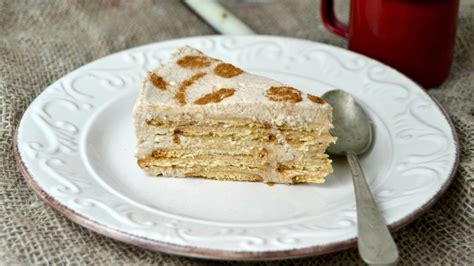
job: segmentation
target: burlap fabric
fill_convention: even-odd
[[[160,263],[194,265],[217,263],[204,260],[190,259],[145,250],[115,241],[89,231],[73,223],[41,201],[25,183],[15,164],[12,140],[20,117],[31,101],[46,87],[58,78],[84,64],[111,53],[143,44],[187,36],[213,34],[212,30],[179,2],[175,0],[147,1],[20,1],[2,0],[0,10],[0,135],[0,264],[86,263],[103,264],[128,263],[150,264]],[[458,34],[455,60],[450,77],[439,89],[430,90],[430,94],[437,98],[450,114],[460,138],[461,156],[460,165],[452,185],[442,199],[430,211],[394,235],[400,251],[402,264],[444,264],[474,264],[473,164],[474,64],[474,1],[462,1],[459,19]],[[223,1],[235,13],[259,33],[298,37],[345,47],[345,40],[331,34],[324,29],[319,18],[319,4],[312,0],[281,0],[261,5],[243,3],[235,1]],[[262,262],[257,264],[287,264],[308,265],[331,264],[361,264],[356,248],[336,253],[310,258],[279,262]],[[344,5],[338,7],[341,14],[347,13],[347,0]]]

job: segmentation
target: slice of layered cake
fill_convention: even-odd
[[[332,172],[331,162],[324,151],[335,138],[330,135],[332,107],[319,97],[304,93],[294,88],[268,78],[247,73],[235,66],[207,56],[198,50],[185,46],[175,52],[168,63],[159,66],[147,75],[134,109],[134,120],[137,138],[136,156],[140,167],[150,175],[177,177],[198,177],[222,180],[249,181],[259,181],[275,183],[323,183],[326,175]]]

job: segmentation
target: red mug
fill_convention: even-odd
[[[376,59],[399,70],[417,82],[425,88],[437,87],[447,78],[452,63],[456,34],[456,25],[459,6],[459,0],[351,0],[349,25],[345,25],[336,18],[333,7],[333,0],[321,0],[321,13],[324,25],[332,32],[348,39],[348,48],[352,50]]]

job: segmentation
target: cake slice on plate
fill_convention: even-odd
[[[260,181],[274,183],[323,183],[326,175],[332,172],[331,162],[324,150],[336,139],[330,135],[332,107],[319,97],[302,92],[294,88],[271,79],[247,73],[235,66],[207,56],[198,50],[185,46],[176,51],[169,61],[147,74],[139,97],[134,108],[134,120],[137,138],[136,155],[139,167],[149,174],[156,176],[187,177],[199,177],[211,179],[242,181]]]

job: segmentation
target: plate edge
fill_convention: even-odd
[[[13,140],[14,155],[16,163],[28,186],[41,198],[55,210],[62,214],[72,221],[92,231],[116,240],[151,250],[189,257],[208,259],[249,260],[273,260],[305,257],[330,253],[354,247],[358,238],[354,238],[325,245],[321,245],[295,249],[271,251],[249,252],[251,251],[230,251],[178,245],[142,237],[108,227],[86,217],[63,205],[43,190],[34,179],[32,175],[28,172],[28,168],[22,160],[18,146],[18,133],[23,121],[24,115],[31,104],[31,102],[24,112],[16,128]],[[416,84],[417,89],[420,90],[430,98],[435,104],[450,126],[455,148],[455,160],[453,166],[450,171],[448,178],[438,191],[424,204],[414,211],[403,218],[389,225],[390,230],[393,232],[397,231],[415,220],[428,211],[445,193],[454,179],[459,163],[460,154],[459,141],[454,125],[447,112],[441,105],[438,100],[429,94],[420,86],[412,80],[389,66],[389,68],[399,73]],[[282,36],[285,39],[290,39],[299,41],[314,42],[314,41],[296,38],[290,38]],[[116,54],[123,51],[120,51],[94,60],[93,62]],[[346,50],[339,47],[317,42],[316,43],[344,50]],[[150,43],[131,48],[130,49],[139,48],[143,46],[153,45],[155,43]],[[171,41],[189,38],[177,38],[163,41]],[[203,37],[216,37],[221,35],[209,35]],[[385,66],[387,66],[374,59],[369,58]],[[273,38],[278,36],[263,36]]]

